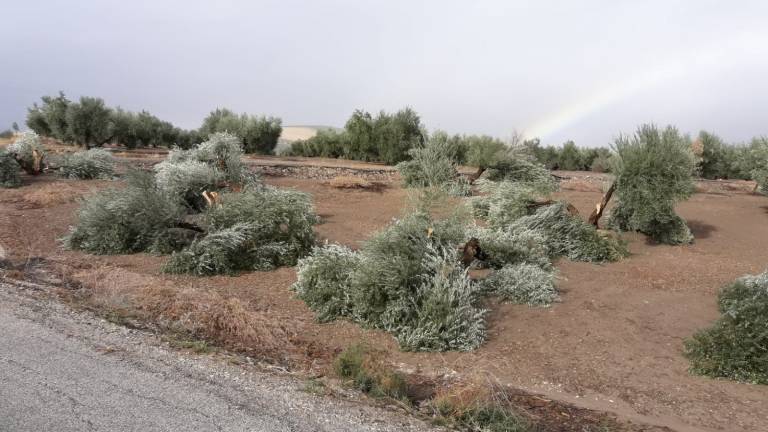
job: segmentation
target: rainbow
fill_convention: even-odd
[[[740,33],[733,37],[691,52],[616,82],[594,89],[584,96],[537,120],[523,130],[523,135],[527,138],[537,138],[545,139],[572,126],[588,116],[598,113],[621,101],[654,88],[661,84],[696,74],[703,69],[724,69],[736,65],[739,60],[753,59],[757,56],[765,56],[764,42],[768,39],[768,32],[758,32],[753,30]],[[738,58],[738,54],[748,54]]]

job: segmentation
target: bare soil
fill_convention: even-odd
[[[292,336],[291,342],[316,358],[308,367],[320,367],[332,353],[360,340],[381,348],[400,369],[430,377],[480,377],[581,407],[614,413],[623,419],[683,431],[768,431],[768,387],[700,377],[687,373],[688,362],[682,355],[684,339],[717,319],[716,292],[724,284],[741,275],[763,271],[768,264],[768,198],[750,194],[750,182],[701,182],[698,193],[677,208],[697,237],[694,245],[676,247],[653,244],[640,234],[626,235],[632,255],[621,262],[602,265],[561,261],[557,263],[562,302],[546,309],[504,304],[490,304],[489,339],[480,349],[469,353],[407,353],[399,351],[392,338],[383,332],[364,330],[351,322],[315,323],[311,311],[289,290],[296,277],[294,268],[245,273],[235,277],[194,278],[163,275],[159,270],[167,257],[136,255],[97,257],[61,249],[57,241],[74,221],[78,204],[69,199],[113,183],[104,181],[70,181],[47,174],[34,178],[24,177],[25,186],[15,190],[0,189],[0,245],[14,262],[22,263],[36,257],[71,269],[71,276],[83,283],[98,284],[106,274],[118,271],[135,285],[213,294],[222,299],[234,299],[279,325]],[[316,228],[321,239],[355,247],[404,211],[409,195],[393,178],[376,180],[387,184],[381,189],[337,188],[317,178],[295,178],[294,172],[265,176],[265,182],[283,187],[293,187],[311,194],[323,222]],[[606,176],[587,173],[559,173],[565,178],[561,194],[587,216],[600,197]],[[45,199],[35,196],[59,189],[66,191],[68,199]],[[335,161],[332,166],[354,168],[362,164]],[[281,159],[261,158],[261,165],[275,165]],[[105,300],[105,307],[114,306],[120,298]],[[290,160],[289,165],[305,166],[302,160]],[[378,171],[382,166],[368,165],[366,169]]]

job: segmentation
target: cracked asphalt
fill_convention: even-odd
[[[394,411],[345,400],[313,395],[302,391],[304,383],[293,378],[248,370],[211,356],[196,356],[169,349],[154,335],[114,325],[89,314],[76,312],[57,302],[38,298],[35,285],[3,280],[0,275],[0,431],[369,431],[421,431],[434,430],[419,420]]]

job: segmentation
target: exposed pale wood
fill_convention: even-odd
[[[611,198],[615,190],[615,182],[613,182],[609,188],[603,196],[600,203],[596,204],[595,208],[590,215],[587,222],[598,228],[599,221],[603,214],[605,209]]]

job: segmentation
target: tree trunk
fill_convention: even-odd
[[[472,174],[469,176],[469,180],[470,184],[472,184],[483,174],[486,169],[486,167],[478,167],[478,169],[476,173]]]
[[[600,203],[596,204],[595,208],[590,215],[587,222],[598,228],[599,219],[601,218],[606,207],[611,198],[616,186],[615,180],[603,196]]]

